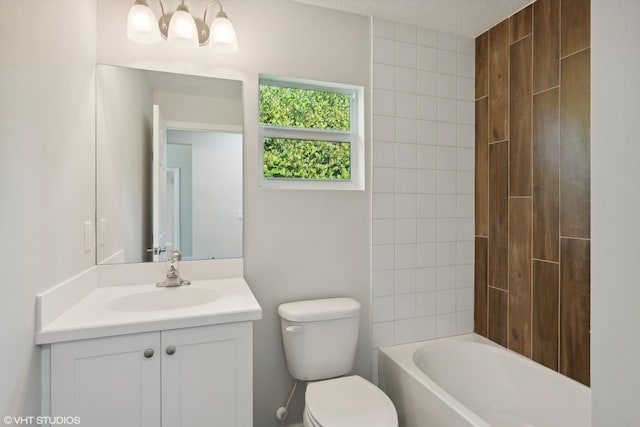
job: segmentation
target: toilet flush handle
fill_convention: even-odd
[[[289,326],[284,330],[289,333],[299,333],[303,331],[303,327],[301,326]]]

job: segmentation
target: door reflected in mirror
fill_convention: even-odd
[[[162,261],[174,250],[180,250],[184,259],[242,258],[242,83],[237,81],[174,74],[103,65],[97,65],[97,208],[97,260],[98,264]]]

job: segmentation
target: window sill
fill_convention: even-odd
[[[261,178],[259,181],[259,188],[263,189],[282,190],[326,190],[353,191],[364,191],[364,180],[337,181],[311,180],[283,179],[269,179]]]

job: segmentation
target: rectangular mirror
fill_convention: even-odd
[[[180,250],[185,260],[231,258],[242,258],[243,209],[242,204],[242,119],[242,82],[237,81],[143,70],[98,64],[96,74],[97,89],[96,156],[96,251],[98,264],[131,263],[165,260],[174,249]]]

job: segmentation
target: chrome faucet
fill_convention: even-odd
[[[173,287],[189,285],[192,283],[188,280],[185,280],[181,278],[179,271],[179,262],[182,258],[181,254],[178,250],[174,250],[171,254],[171,256],[167,262],[168,266],[167,275],[164,281],[156,283],[156,287]]]

